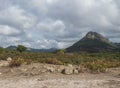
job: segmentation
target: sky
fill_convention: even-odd
[[[0,0],[0,46],[5,47],[12,45],[19,45],[19,44],[34,48],[47,48],[45,49],[52,48],[65,48],[70,46],[74,43],[82,38],[87,32],[92,31],[100,33],[106,37],[109,38],[110,41],[115,42],[120,42],[120,0]]]

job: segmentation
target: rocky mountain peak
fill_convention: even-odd
[[[105,41],[108,42],[109,40],[100,34],[99,33],[90,31],[91,32],[88,32],[84,38],[83,39],[83,40],[88,39],[92,39],[92,40],[96,39],[101,41]]]
[[[107,38],[100,34],[99,33],[90,31],[90,32],[87,33],[82,39],[75,43],[71,46],[66,49],[67,52],[85,52],[83,51],[88,52],[111,52],[116,50],[117,52],[118,48],[115,44],[110,42]]]

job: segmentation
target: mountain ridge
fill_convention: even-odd
[[[116,44],[112,43],[106,38],[102,35],[96,32],[93,32],[91,31],[87,33],[82,39],[75,43],[71,46],[66,49],[67,52],[110,52],[117,51],[118,50],[118,46]]]
[[[30,52],[53,52],[59,50],[56,48],[44,49],[38,49],[27,47],[27,51]],[[6,49],[11,50],[17,50],[17,46],[12,45],[7,47],[6,48]]]

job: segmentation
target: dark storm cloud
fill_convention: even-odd
[[[108,38],[110,38],[111,41],[120,42],[120,38],[119,40],[120,34],[120,1],[118,0],[28,0],[0,0],[0,40],[4,40],[5,39],[7,41],[3,41],[0,45],[4,46],[22,44],[32,47],[37,48],[48,48],[55,47],[62,48],[70,46],[70,45],[79,40],[89,31],[94,31],[98,32],[102,34]]]

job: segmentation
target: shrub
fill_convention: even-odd
[[[20,58],[16,59],[15,59],[9,62],[9,66],[12,67],[17,67],[21,66],[24,62],[24,60]]]
[[[100,61],[97,61],[93,62],[87,62],[85,65],[87,66],[85,67],[89,69],[93,72],[99,72],[97,73],[102,72],[106,72],[107,67],[104,62]]]
[[[48,58],[50,59],[46,59],[45,62],[45,63],[58,65],[62,65],[63,63],[55,58]]]

